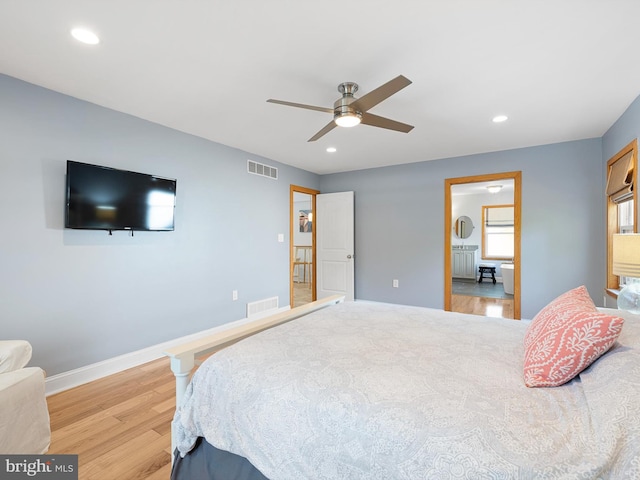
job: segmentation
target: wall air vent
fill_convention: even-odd
[[[278,309],[279,302],[277,296],[253,302],[247,303],[247,317],[249,318],[257,316],[266,316],[274,311]]]
[[[248,173],[258,175],[277,180],[278,176],[278,168],[273,167],[250,160],[248,160],[247,162]]]

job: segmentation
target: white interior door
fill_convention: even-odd
[[[354,300],[354,192],[339,192],[341,193],[321,194],[316,195],[316,238],[317,246],[316,250],[317,260],[317,298],[320,299],[327,296],[337,294],[344,294],[347,301]]]

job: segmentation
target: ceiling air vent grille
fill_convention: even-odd
[[[247,165],[248,169],[248,173],[258,175],[277,180],[278,176],[278,168],[273,167],[250,160],[249,159]]]

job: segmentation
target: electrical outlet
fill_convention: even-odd
[[[232,300],[234,301],[238,300],[238,292],[237,290],[233,290],[232,293]]]
[[[399,288],[399,280],[397,279],[393,279],[392,284],[393,288]]]

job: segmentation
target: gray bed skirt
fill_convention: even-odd
[[[171,474],[171,480],[269,480],[260,473],[248,460],[242,457],[216,448],[211,445],[203,438],[199,438],[194,448],[183,459],[176,450],[174,457],[174,463]]]

